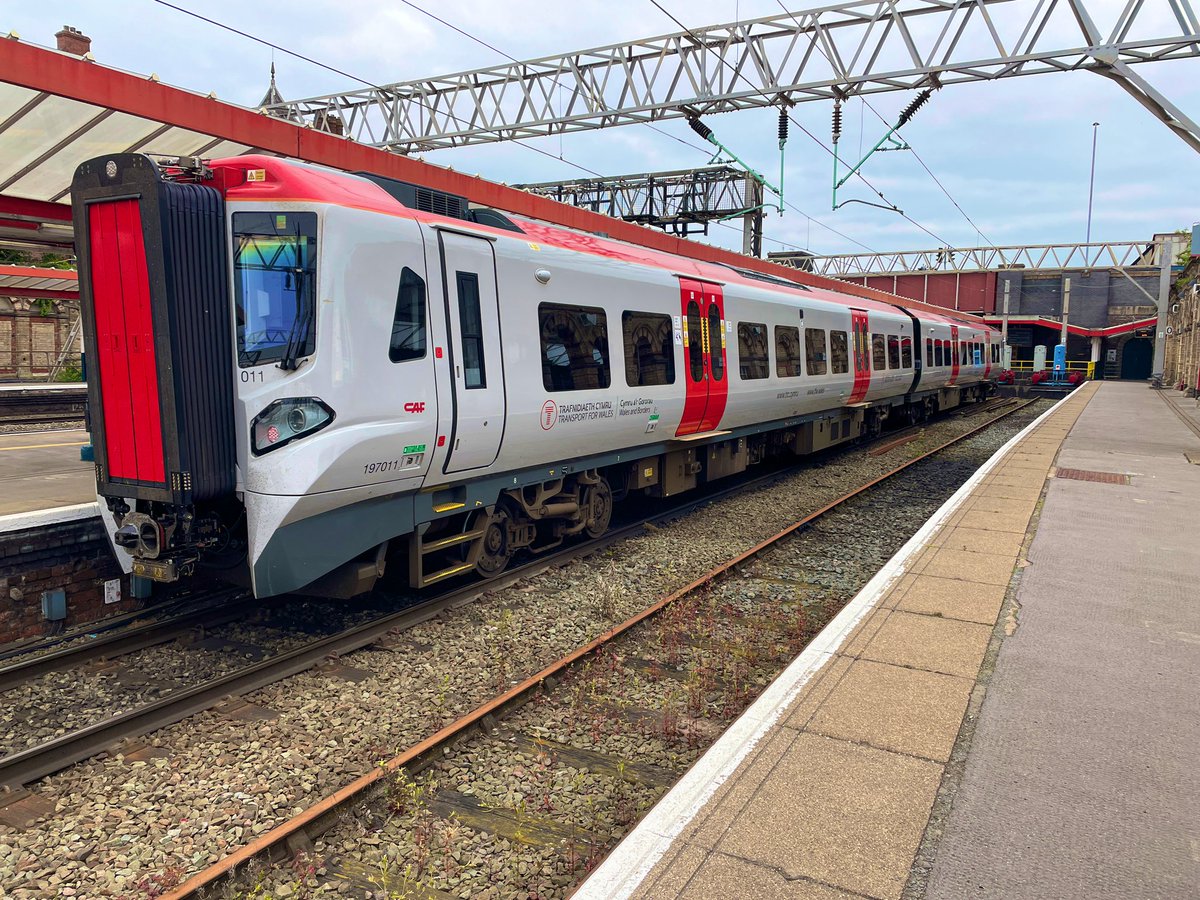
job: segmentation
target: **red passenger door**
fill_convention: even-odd
[[[677,436],[701,433],[717,429],[727,404],[728,391],[725,320],[723,310],[723,294],[720,286],[681,277],[680,282],[685,381],[685,405]]]
[[[717,429],[726,407],[728,395],[728,384],[726,366],[726,324],[723,309],[723,294],[720,285],[700,284],[702,295],[705,371],[707,378],[707,402],[697,432],[701,433]]]
[[[854,374],[854,382],[852,392],[847,401],[848,405],[861,402],[867,393],[870,381],[870,372],[868,318],[866,311],[852,308],[852,335]]]
[[[951,377],[948,384],[954,384],[958,378],[961,360],[961,351],[959,343],[959,327],[955,325],[951,325]]]

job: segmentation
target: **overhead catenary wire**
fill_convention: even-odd
[[[975,231],[989,246],[996,247],[993,241],[980,229],[925,162],[910,142],[906,141],[913,156],[942,192]],[[926,89],[902,112],[900,124],[905,124],[928,99],[932,91]],[[869,109],[884,125],[889,123],[863,95],[859,94],[863,106]],[[794,13],[788,10],[781,0],[776,0],[777,4],[784,13],[790,16],[796,24],[800,24]],[[812,44],[832,66],[834,64],[822,46],[815,39]],[[860,157],[861,151],[862,124],[860,120]]]
[[[892,202],[864,176],[859,172],[854,175],[883,201],[889,209],[896,212],[912,224],[942,244],[949,244],[944,239],[907,214]],[[702,43],[697,35],[677,17],[656,0],[648,1],[690,36],[698,45]],[[789,112],[789,118],[806,136],[831,156],[834,152],[794,117]],[[753,82],[737,67],[725,59],[718,57],[718,61],[731,70],[737,78],[743,79],[752,89],[757,89]]]
[[[382,86],[356,75],[279,44],[166,0],[152,0],[157,4],[189,16],[322,69],[352,80],[377,90],[383,90]],[[517,140],[518,145],[547,158],[559,161],[588,174],[600,178],[606,177],[602,173],[562,156],[557,155]],[[794,210],[832,233],[873,253],[878,251],[809,215],[802,210],[789,204]],[[803,248],[778,239],[765,237],[763,238],[786,248],[808,252],[808,248]],[[430,112],[436,111],[415,97],[411,99]],[[740,229],[725,223],[717,222],[721,226],[740,233]],[[467,124],[452,114],[447,115],[460,125]],[[484,42],[479,41],[502,55],[508,55]],[[459,28],[442,22],[462,34]],[[700,150],[689,142],[682,141],[686,145]]]
[[[423,8],[411,0],[400,0],[408,7],[436,21],[459,34],[487,48],[513,62],[519,64],[520,60],[491,43]],[[876,252],[867,245],[843,233],[810,215],[789,202],[787,206],[800,215],[842,238],[871,252]],[[708,148],[698,146],[650,123],[642,123],[652,130],[688,147],[709,155]],[[781,139],[785,138],[788,118],[786,109],[781,109],[779,133]],[[708,136],[695,126],[700,123],[699,119],[689,119],[689,125],[703,138]],[[763,238],[793,249],[805,249],[774,238],[767,238]],[[718,224],[737,232],[737,227],[718,222]],[[560,89],[565,86],[556,78],[551,78]],[[704,128],[711,135],[711,129]]]

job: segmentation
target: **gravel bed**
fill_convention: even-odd
[[[285,819],[493,696],[496,690],[525,677],[699,575],[857,485],[978,424],[979,418],[950,418],[931,425],[919,439],[874,459],[861,450],[847,450],[802,466],[773,484],[715,502],[665,526],[507,588],[407,631],[396,650],[368,648],[341,661],[368,674],[358,683],[312,671],[270,686],[244,698],[278,715],[267,721],[244,721],[208,711],[153,735],[166,758],[131,763],[118,756],[95,759],[42,781],[35,790],[56,805],[56,815],[25,832],[0,826],[0,877],[13,897],[34,898],[69,887],[86,897],[141,897],[181,879]],[[679,748],[647,742],[645,758],[670,758]],[[1033,417],[1032,407],[1008,419],[1007,434]],[[472,833],[460,841],[481,849],[497,844]],[[702,721],[689,729],[699,736],[706,731]]]
[[[50,422],[20,422],[0,423],[0,434],[8,434],[28,432],[45,432],[79,430],[84,427],[84,420],[57,420]]]

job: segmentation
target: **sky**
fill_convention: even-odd
[[[767,216],[765,250],[804,249],[820,254],[1083,241],[1086,230],[1094,121],[1098,123],[1091,240],[1138,241],[1200,221],[1200,156],[1111,80],[1084,70],[948,86],[937,92],[902,133],[915,150],[875,154],[862,169],[867,180],[910,218],[857,203],[831,210],[832,159],[828,152],[831,106],[826,100],[797,104],[793,124],[785,156],[786,212]],[[502,0],[411,0],[307,0],[254,4],[227,0],[173,3],[348,73],[339,75],[151,0],[0,0],[0,34],[15,31],[24,40],[53,47],[54,33],[67,23],[90,35],[97,61],[251,107],[262,100],[273,59],[280,91],[290,99],[361,87],[352,78],[383,84],[497,65],[508,59],[413,9],[419,6],[514,58],[531,59],[680,30],[651,0]],[[528,141],[555,160],[511,142],[422,153],[430,162],[509,183],[550,181],[587,175],[581,168],[612,175],[704,166],[709,152],[681,119],[646,125],[632,125]],[[779,170],[775,111],[755,110],[708,116],[705,121],[731,150],[774,180]],[[841,155],[855,158],[883,135],[889,125],[915,94],[891,91],[868,98],[872,110],[853,98],[845,108]],[[1192,119],[1200,121],[1200,58],[1143,64],[1135,70]],[[664,8],[690,28],[780,13],[777,0],[658,0]],[[1034,0],[1015,0],[990,7],[1003,39],[1011,40]],[[1146,17],[1134,37],[1177,30],[1166,0],[1145,0]],[[1068,11],[1061,9],[1038,46],[1077,46],[1083,43]],[[1106,34],[1124,6],[1123,0],[1085,0],[1101,32]],[[740,229],[714,226],[705,241],[740,249]],[[837,199],[879,200],[862,182],[850,181]],[[791,11],[812,8],[812,0],[783,0]]]

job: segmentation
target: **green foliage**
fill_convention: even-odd
[[[72,364],[65,364],[57,374],[55,379],[57,382],[70,383],[82,382],[82,371],[79,366]]]

